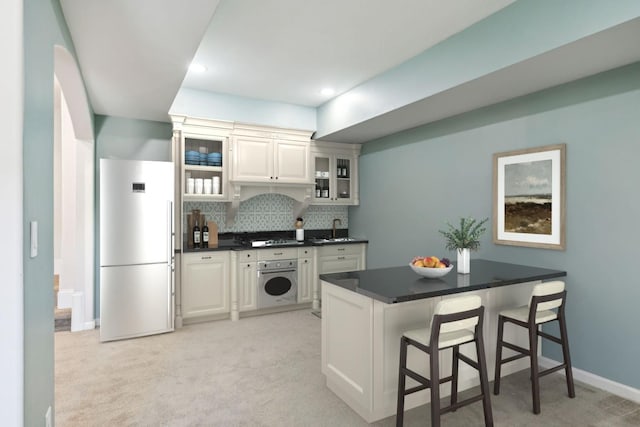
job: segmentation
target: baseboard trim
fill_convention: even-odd
[[[635,402],[640,404],[640,390],[605,378],[577,368],[573,367],[572,371],[575,380],[582,382]],[[560,362],[544,357],[539,357],[539,363],[542,368],[549,368],[558,365]],[[564,371],[560,370],[557,374],[564,375]]]
[[[96,322],[94,321],[86,321],[84,324],[84,330],[92,330],[96,328]]]
[[[58,293],[57,306],[60,309],[72,308],[73,295],[74,291],[73,289],[59,289]]]

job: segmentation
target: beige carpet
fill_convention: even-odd
[[[363,426],[368,425],[326,387],[320,369],[320,321],[308,309],[242,319],[238,322],[220,321],[187,326],[173,333],[110,343],[100,343],[98,330],[75,333],[59,332],[55,334],[56,367],[55,380],[55,417],[57,427],[76,426]],[[640,410],[637,404],[581,384],[576,384],[577,398],[568,399],[562,376],[552,375],[542,379],[542,415],[531,414],[530,394],[527,376],[524,372],[505,378],[501,396],[491,396],[496,426],[640,426]],[[443,416],[443,426],[465,426],[482,425],[482,409],[479,403]],[[406,412],[405,426],[428,425],[428,405]],[[381,426],[395,426],[394,416],[375,424]]]

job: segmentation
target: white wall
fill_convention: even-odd
[[[23,318],[22,229],[22,150],[23,102],[23,2],[19,0],[3,0],[0,4],[0,14],[3,18],[3,23],[0,27],[0,50],[3,56],[2,77],[0,81],[0,91],[3,95],[3,101],[0,105],[0,127],[3,131],[3,137],[0,143],[0,200],[3,207],[0,211],[0,221],[3,225],[2,239],[0,241],[0,269],[3,273],[2,297],[0,303],[0,340],[2,344],[0,352],[0,419],[5,426],[20,426],[23,422]]]
[[[61,160],[62,156],[61,125],[61,106],[62,102],[61,97],[61,89],[57,76],[54,75],[54,135],[53,166],[54,173],[53,182],[54,204],[54,274],[59,274],[61,267],[61,243],[62,221],[62,209],[61,194],[62,182],[61,177],[62,171]]]
[[[77,163],[75,137],[69,114],[63,94],[60,94],[61,166],[61,200],[60,259],[60,299],[58,304],[59,308],[71,308],[70,298],[73,290],[79,286],[76,273],[77,266],[76,251],[79,230],[77,225],[80,219],[76,215],[77,210],[76,169]]]
[[[54,191],[59,193],[59,203],[54,196],[55,216],[54,221],[56,233],[54,241],[54,253],[58,266],[57,271],[60,275],[60,288],[57,304],[59,308],[72,308],[72,331],[90,329],[94,327],[94,247],[94,231],[93,227],[94,207],[94,142],[79,140],[75,134],[73,122],[64,92],[57,85],[55,100],[56,119],[54,123],[56,130],[54,138],[54,179],[58,176],[59,184],[54,186]],[[55,167],[55,163],[59,156],[59,171]],[[55,250],[59,246],[59,255]]]

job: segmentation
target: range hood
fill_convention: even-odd
[[[303,217],[312,199],[315,187],[315,183],[302,183],[298,184],[292,183],[277,183],[279,184],[251,182],[229,181],[229,187],[230,197],[231,201],[227,209],[226,223],[229,225],[233,224],[239,209],[240,202],[245,201],[253,197],[264,194],[280,194],[285,195],[295,200],[294,211],[294,217]]]

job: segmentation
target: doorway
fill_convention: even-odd
[[[56,317],[60,326],[73,331],[95,328],[94,305],[95,273],[95,250],[94,246],[95,220],[95,149],[91,116],[82,79],[74,58],[64,47],[55,46],[54,63],[54,178],[53,182],[54,200],[54,276],[53,284],[56,295]]]

